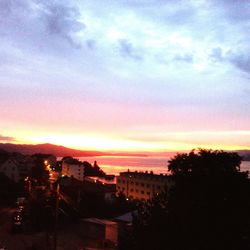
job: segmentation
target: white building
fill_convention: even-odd
[[[73,177],[78,180],[83,181],[84,177],[84,167],[82,163],[76,159],[68,157],[68,158],[62,160],[62,175],[70,177]]]

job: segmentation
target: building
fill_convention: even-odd
[[[117,249],[116,247],[118,243],[118,223],[110,220],[99,219],[95,218],[87,218],[81,220],[81,227],[78,233],[82,235],[82,237],[86,239],[86,242],[91,242],[92,240],[92,246],[90,245],[92,247],[96,247],[90,249],[113,249]]]
[[[43,162],[47,169],[50,170],[54,170],[57,165],[57,163],[56,156],[55,156],[51,154],[34,154],[30,157],[32,158],[34,162]]]
[[[20,172],[19,168],[20,164],[17,160],[10,158],[5,161],[5,162],[1,164],[0,168],[0,172],[1,172],[15,182],[18,182],[20,179]]]
[[[166,192],[170,189],[173,184],[173,181],[171,177],[167,175],[160,174],[160,175],[153,174],[153,172],[147,173],[149,172],[133,172],[127,171],[129,172],[122,172],[117,178],[117,194],[122,193],[128,198],[132,199],[145,201],[148,200],[152,199],[153,197],[157,195],[161,192],[166,191]]]
[[[73,177],[78,180],[83,181],[84,179],[84,167],[83,163],[76,159],[69,157],[67,157],[62,160],[62,175],[64,176]]]

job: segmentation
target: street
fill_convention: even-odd
[[[0,243],[4,246],[5,246],[6,250],[27,250],[32,248],[30,247],[37,245],[37,246],[41,245],[41,242],[43,242],[44,234],[45,233],[30,234],[19,232],[21,233],[15,233],[15,234],[11,232],[12,214],[15,212],[16,208],[12,208],[8,207],[9,208],[1,208],[0,211]]]

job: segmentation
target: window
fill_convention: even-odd
[[[142,189],[141,194],[144,194],[144,191]]]
[[[147,192],[147,195],[150,195],[150,192]]]
[[[149,188],[150,186],[150,184],[145,185]]]
[[[129,190],[132,192],[135,190],[132,188]]]
[[[135,182],[135,185],[138,186],[138,182]]]
[[[141,186],[144,187],[144,183],[141,183]]]

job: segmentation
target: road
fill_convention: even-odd
[[[17,209],[8,207],[6,208],[1,208],[0,211],[0,241],[2,245],[6,247],[6,250],[26,250],[31,249],[32,245],[34,246],[37,245],[39,249],[43,249],[43,244],[45,235],[42,233],[33,234],[19,233],[13,234],[11,231],[12,214]]]

